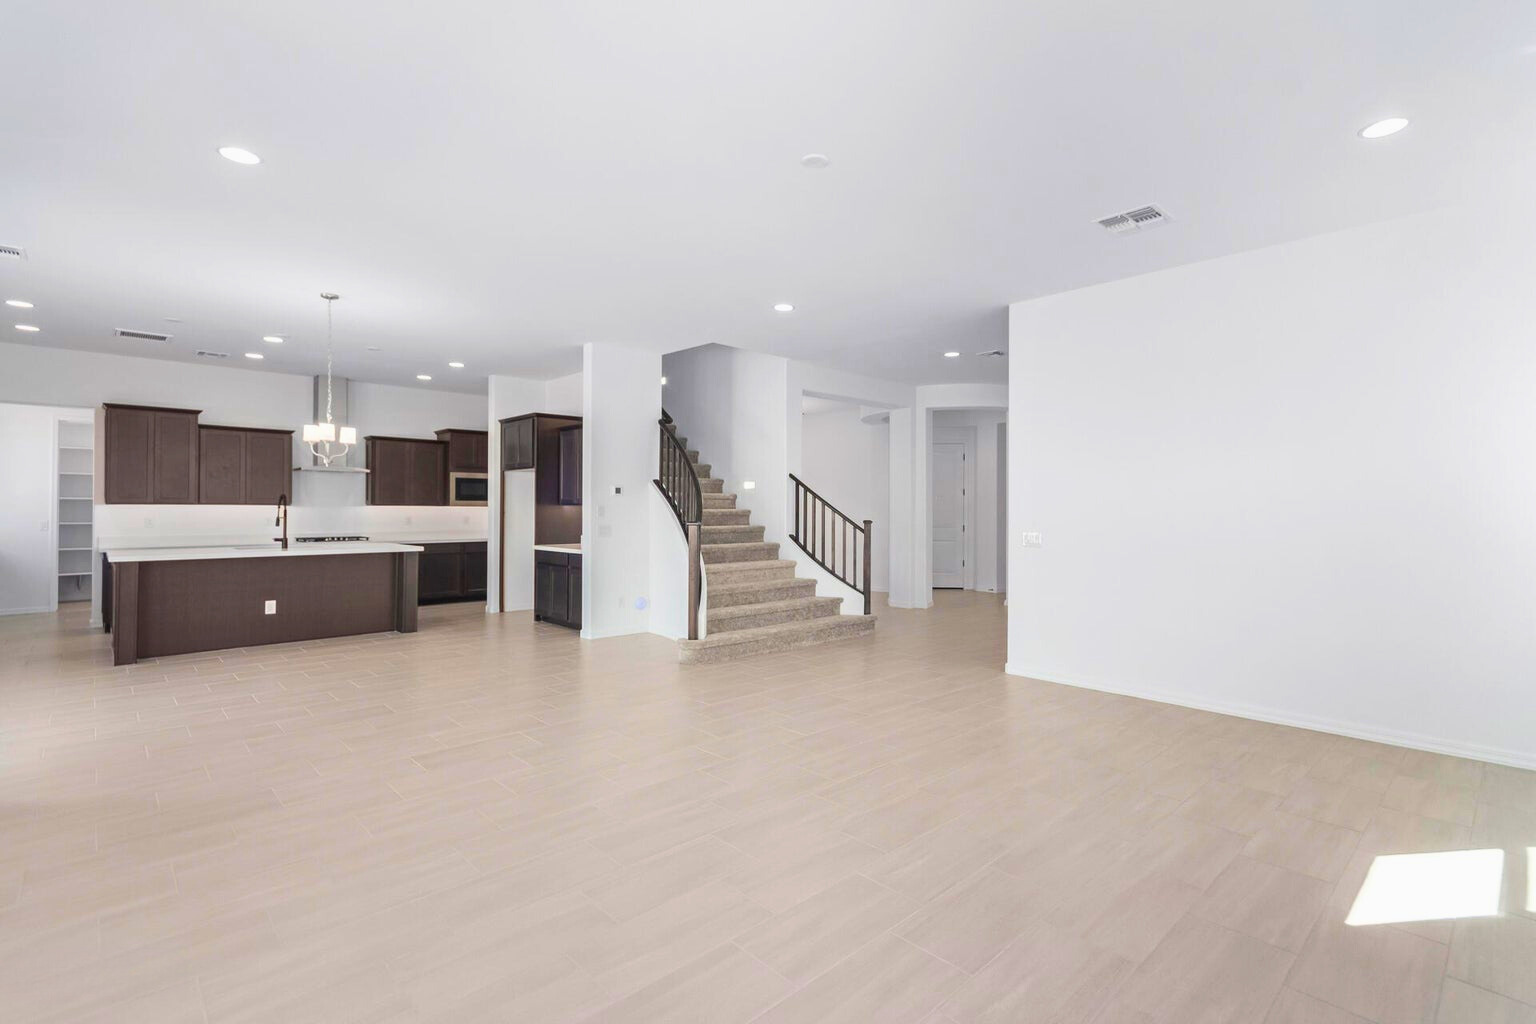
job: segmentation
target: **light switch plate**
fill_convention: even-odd
[[[1023,543],[1024,547],[1042,547],[1042,535],[1038,532],[1025,532],[1023,535]]]
[[[264,613],[267,615],[276,615],[277,603],[275,599],[264,601]]]

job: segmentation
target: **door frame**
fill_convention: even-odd
[[[928,516],[929,573],[928,584],[931,589],[960,589],[970,591],[975,589],[976,535],[976,461],[977,441],[976,426],[949,427],[934,427],[930,433],[928,458],[930,467],[934,464],[933,446],[940,444],[959,444],[963,448],[962,497],[962,522],[963,526],[962,559],[962,584],[960,588],[938,586],[934,582],[934,569],[932,557],[933,530],[932,513]],[[929,470],[929,509],[934,505],[932,491],[935,474]]]

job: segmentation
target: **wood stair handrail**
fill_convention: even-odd
[[[813,562],[864,597],[863,614],[872,614],[872,521],[867,519],[860,523],[839,510],[793,474],[788,475],[793,484],[795,519],[791,538]]]
[[[702,490],[697,471],[685,448],[677,439],[672,418],[663,408],[659,422],[660,444],[658,475],[653,482],[672,508],[687,539],[688,549],[688,605],[687,618],[688,640],[698,640],[698,617],[702,586],[701,563],[701,530],[703,506]]]

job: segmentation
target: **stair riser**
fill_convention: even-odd
[[[703,504],[705,509],[735,509],[737,496],[733,494],[711,493],[702,493]]]
[[[701,538],[702,544],[764,543],[765,527],[740,524],[736,525],[715,525],[706,523],[702,529]]]
[[[703,512],[703,524],[706,528],[713,526],[744,526],[749,524],[750,518],[750,510],[727,508],[706,508]]]
[[[700,483],[701,491],[706,494],[718,494],[723,492],[724,480],[717,478],[701,478]]]
[[[707,646],[691,647],[684,642],[679,648],[679,662],[686,664],[714,664],[767,653],[799,648],[868,634],[874,630],[875,624],[871,618],[863,616],[838,616],[838,625],[823,630],[748,642],[711,647]]]
[[[695,462],[694,467],[696,473],[701,479],[711,477],[712,466],[708,464],[703,464]]]
[[[783,580],[764,580],[759,587],[746,591],[731,593],[710,591],[707,596],[707,604],[710,609],[716,609],[794,599],[813,596],[815,592],[815,581],[790,579]]]
[[[786,622],[821,619],[840,614],[840,601],[833,599],[828,601],[748,615],[730,616],[718,619],[706,617],[708,633],[714,635],[726,632],[778,624]]]
[[[764,561],[778,558],[779,547],[778,543],[741,543],[743,544],[707,545],[702,546],[702,557],[705,565],[740,561]]]

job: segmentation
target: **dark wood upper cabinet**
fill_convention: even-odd
[[[534,440],[535,417],[533,413],[502,421],[502,470],[534,469],[536,456]]]
[[[447,443],[435,440],[370,436],[365,439],[366,462],[369,474],[366,490],[368,505],[447,505]]]
[[[108,503],[140,503],[189,504],[198,502],[199,476],[198,410],[108,404],[103,406],[103,500]]]
[[[453,428],[436,431],[437,439],[448,444],[447,472],[476,473],[488,473],[488,432]]]
[[[241,504],[245,501],[246,451],[244,431],[202,426],[199,430],[200,455],[199,460],[199,502],[207,504]]]
[[[583,428],[579,425],[560,428],[559,436],[558,502],[563,505],[582,505],[582,448]]]
[[[201,426],[199,430],[199,501],[204,504],[235,504],[276,505],[280,496],[292,494],[292,431],[210,426]]]
[[[293,497],[293,431],[248,430],[246,434],[245,473],[245,504],[276,505],[280,496]]]

